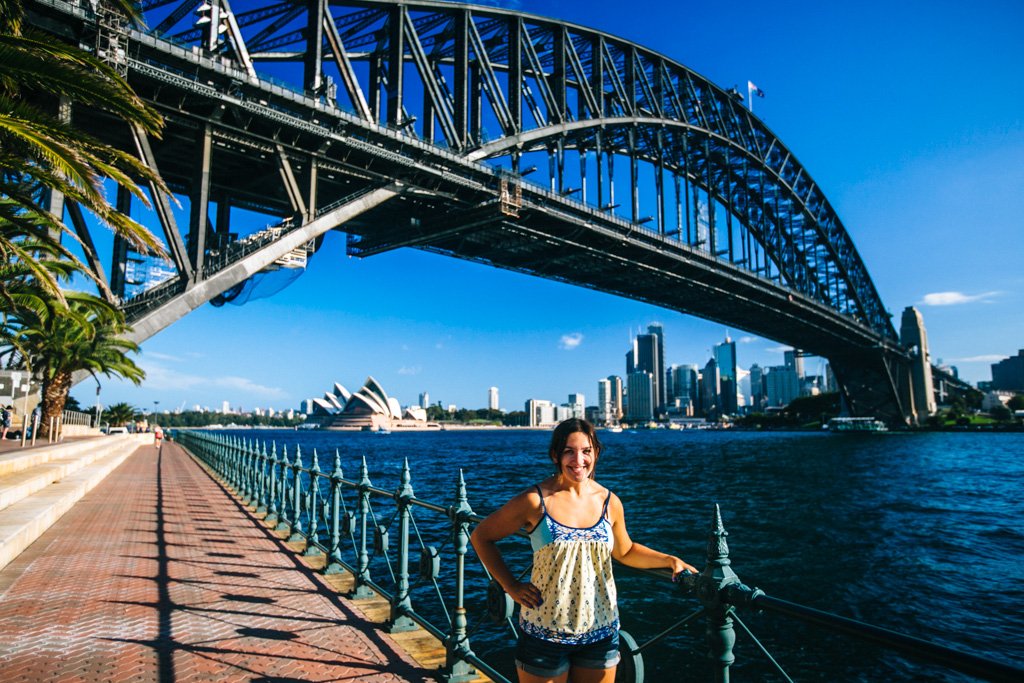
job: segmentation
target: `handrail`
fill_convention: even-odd
[[[402,469],[400,486],[392,491],[372,485],[364,456],[358,480],[343,477],[339,452],[335,452],[333,472],[321,472],[315,449],[307,468],[298,447],[293,461],[285,449],[279,458],[276,447],[200,430],[174,430],[172,437],[213,469],[240,499],[279,531],[290,532],[289,541],[306,541],[306,555],[326,555],[324,573],[350,572],[356,581],[350,597],[357,600],[379,594],[392,604],[388,628],[394,632],[421,627],[445,644],[446,650],[445,680],[471,681],[474,667],[499,683],[510,681],[471,650],[470,637],[484,620],[480,619],[470,631],[465,602],[465,570],[470,526],[483,520],[468,506],[465,483],[460,472],[453,504],[446,506],[414,497],[408,460]],[[792,680],[735,612],[739,609],[763,610],[809,623],[931,663],[993,682],[1024,681],[1024,669],[771,596],[743,584],[732,569],[720,508],[715,505],[707,546],[706,564],[700,573],[676,576],[680,592],[695,595],[701,606],[639,646],[624,630],[619,652],[624,656],[616,680],[643,683],[642,651],[701,615],[707,617],[707,637],[716,681],[728,682],[736,635],[732,624],[735,620],[786,681]],[[439,548],[428,544],[416,523],[417,508],[443,516],[449,528]],[[412,604],[411,588],[432,585],[444,616],[445,625],[440,627]],[[454,610],[450,612],[438,581],[442,551],[455,554]],[[505,623],[514,631],[511,600],[500,592],[487,593],[487,614],[494,623]],[[387,499],[396,506],[389,522],[383,524],[374,509],[371,497]],[[667,570],[623,569],[663,583],[672,578]],[[386,564],[389,581],[371,576],[371,557]],[[419,546],[418,567],[410,574],[410,538],[414,537]],[[391,532],[397,527],[398,555],[396,567],[388,554]],[[351,545],[350,560],[342,559],[343,546]],[[345,494],[357,496],[356,502],[346,502]],[[481,563],[482,574],[491,578]]]

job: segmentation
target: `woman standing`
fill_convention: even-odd
[[[630,540],[620,499],[593,479],[601,448],[593,426],[584,419],[568,419],[555,427],[548,453],[556,473],[518,495],[478,525],[471,538],[475,550],[495,580],[522,607],[519,620],[521,631],[515,655],[520,683],[593,683],[614,681],[618,660],[618,614],[611,559],[636,568],[669,568],[673,574],[698,570],[674,556],[658,552]],[[506,565],[495,543],[521,529],[528,531],[533,549],[533,567],[530,582],[519,582]]]

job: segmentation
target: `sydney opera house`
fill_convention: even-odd
[[[388,430],[394,428],[410,428],[421,429],[433,426],[427,422],[425,409],[418,407],[409,407],[403,410],[396,399],[388,396],[381,385],[371,375],[357,392],[352,393],[339,383],[335,383],[332,391],[326,392],[322,398],[313,399],[313,412],[308,418],[310,422],[317,422],[322,428],[331,429]]]

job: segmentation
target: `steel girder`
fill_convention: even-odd
[[[143,5],[150,31],[130,31],[129,80],[139,93],[164,113],[168,129],[147,158],[174,191],[188,195],[193,206],[187,242],[179,245],[172,219],[161,220],[181,278],[163,288],[183,294],[214,274],[205,260],[225,266],[224,251],[209,255],[207,230],[228,235],[225,206],[237,206],[303,222],[315,220],[327,203],[400,180],[396,196],[363,220],[352,216],[353,251],[366,254],[411,245],[557,279],[538,247],[559,243],[594,248],[605,226],[621,238],[606,245],[615,276],[566,280],[741,326],[857,367],[870,365],[875,369],[846,373],[873,377],[860,384],[894,385],[878,367],[833,349],[881,349],[902,356],[889,317],[851,240],[822,191],[790,151],[736,97],[678,63],[628,41],[576,25],[494,8],[401,0],[239,2],[236,13],[225,0],[208,0],[219,20],[196,24],[197,1],[154,2]],[[743,295],[659,276],[645,283],[646,262],[625,260],[616,246],[638,239],[673,257],[660,262],[669,275],[688,273],[686,259],[729,275],[745,271]],[[543,199],[526,205],[521,221],[470,219],[499,195],[497,176],[487,165],[506,162],[517,184]],[[92,15],[88,3],[28,3],[39,25],[86,44]],[[810,315],[811,343],[741,316],[773,306],[777,317]],[[530,221],[564,225],[570,214],[591,232],[572,240],[552,242]],[[76,122],[129,149],[131,136],[112,130],[102,114],[76,111]],[[525,184],[518,172],[537,154],[548,156],[548,193]],[[623,183],[614,178],[614,165],[628,168],[628,218],[609,214]],[[453,210],[462,233],[431,226],[429,217]],[[656,220],[641,218],[641,196],[654,203]],[[223,216],[210,221],[202,207],[215,200]],[[717,309],[695,298],[718,296],[728,304]],[[664,206],[674,192],[675,224]],[[574,154],[579,163],[579,174],[565,171]],[[504,256],[492,247],[508,243]],[[578,191],[583,204],[566,197]]]

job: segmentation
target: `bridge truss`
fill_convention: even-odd
[[[907,355],[853,242],[824,194],[790,150],[745,107],[739,94],[724,90],[672,59],[611,35],[565,22],[499,9],[441,2],[390,0],[265,0],[231,5],[228,0],[145,0],[142,5],[148,28],[136,29],[81,0],[29,0],[30,22],[96,52],[122,70],[138,93],[164,115],[167,128],[159,141],[114,123],[104,112],[74,108],[74,122],[115,145],[137,151],[188,208],[188,226],[178,226],[170,201],[156,197],[156,214],[173,262],[173,277],[141,293],[131,292],[124,274],[134,255],[117,240],[111,262],[110,292],[123,304],[140,342],[205,302],[228,295],[256,273],[309,257],[327,230],[345,230],[351,254],[363,257],[402,247],[413,247],[606,291],[747,330],[830,359],[851,411],[901,421],[914,416]],[[271,216],[272,227],[243,239],[231,230],[232,213],[240,208]],[[71,209],[70,216],[87,248],[92,244],[86,222]],[[127,194],[120,194],[121,207],[131,211]],[[102,276],[99,255],[89,259]]]

